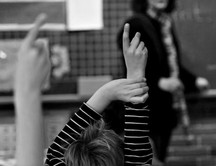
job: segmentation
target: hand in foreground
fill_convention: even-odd
[[[135,35],[131,42],[129,40],[129,31],[130,27],[129,24],[126,23],[124,27],[123,38],[123,52],[125,60],[127,71],[127,78],[140,78],[145,77],[145,70],[147,59],[147,49],[142,41],[140,43],[140,35],[141,35],[138,31]]]
[[[146,86],[146,83],[144,78],[140,78],[138,79],[120,79],[111,81],[108,83],[104,85],[96,91],[94,95],[88,100],[87,104],[90,106],[99,113],[100,113],[106,108],[108,104],[113,101],[118,100],[125,102],[137,103],[141,103],[145,102],[148,97],[148,86]]]
[[[48,49],[47,44],[45,40],[36,40],[39,30],[40,27],[44,24],[46,19],[46,15],[42,14],[37,17],[34,26],[29,32],[23,41],[19,50],[18,54],[18,58],[17,69],[15,79],[16,79],[15,83],[15,87],[18,89],[22,89],[29,88],[32,90],[37,90],[41,88],[43,84],[47,77],[50,70],[50,65]]]
[[[141,78],[137,79],[122,79],[114,80],[104,85],[103,88],[104,95],[110,100],[119,100],[124,102],[141,103],[146,101],[148,95],[147,93],[149,88],[147,86],[144,78]]]
[[[47,43],[40,40],[36,40],[38,33],[40,27],[44,24],[46,17],[45,15],[39,15],[35,22],[34,26],[29,32],[23,41],[19,50],[18,55],[17,69],[15,75],[15,100],[16,122],[16,154],[17,166],[36,166],[43,165],[44,139],[44,135],[43,114],[41,104],[41,98],[40,93],[41,87],[47,76],[50,68],[50,64],[48,54]]]

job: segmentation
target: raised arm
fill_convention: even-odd
[[[130,102],[125,105],[126,109],[125,114],[125,133],[124,137],[125,141],[125,148],[124,146],[125,154],[125,165],[151,165],[153,156],[152,149],[149,139],[149,110],[145,102],[148,97],[148,88],[146,82],[144,87],[143,92],[140,97],[142,96],[143,100],[142,102],[134,102],[136,103]],[[140,43],[140,33],[136,33],[134,37],[130,43],[129,36],[129,24],[125,24],[123,36],[123,51],[126,64],[127,72],[127,79],[141,78],[145,77],[145,70],[147,59],[147,49],[142,41]]]
[[[18,53],[18,58],[17,69],[15,75],[15,101],[16,121],[17,133],[16,148],[16,152],[17,166],[36,166],[43,165],[44,144],[43,127],[43,119],[41,105],[41,95],[40,97],[41,88],[48,75],[50,68],[50,64],[48,54],[48,50],[45,42],[36,40],[38,32],[40,27],[44,24],[46,17],[45,15],[40,15],[36,20],[34,26],[30,31],[22,43]]]
[[[48,149],[46,161],[46,165],[53,166],[64,166],[66,165],[64,156],[65,152],[71,144],[79,138],[81,133],[85,131],[85,129],[91,125],[95,124],[96,122],[102,118],[101,114],[108,104],[114,100],[119,100],[127,102],[141,102],[143,99],[143,97],[139,95],[142,94],[143,90],[144,83],[142,78],[140,79],[124,79],[114,80],[104,85],[96,91],[88,101],[82,105],[78,111],[71,117],[69,121],[55,139]]]

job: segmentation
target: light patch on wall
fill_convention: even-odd
[[[103,1],[101,0],[68,0],[66,1],[67,21],[67,29],[70,30],[74,31],[79,30],[99,30],[103,28]]]
[[[0,92],[8,92],[13,90],[14,84],[14,76],[16,68],[17,60],[18,60],[17,55],[17,53],[21,45],[22,40],[20,39],[8,39],[6,40],[0,40]],[[48,89],[50,84],[49,83],[50,81],[48,77],[44,84],[44,89]],[[46,39],[42,39],[45,40],[48,42],[48,40]]]

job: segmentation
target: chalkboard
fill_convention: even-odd
[[[183,56],[182,60],[184,64],[187,68],[195,73],[200,76],[206,77],[209,81],[211,85],[211,88],[216,88],[216,9],[216,0],[178,0],[177,11],[174,15],[174,20],[175,18],[177,32],[180,40],[183,52]]]

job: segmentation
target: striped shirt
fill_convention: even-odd
[[[150,115],[149,109],[145,106],[138,104],[137,105],[131,104],[126,104],[125,108],[125,126],[124,145],[125,165],[127,166],[134,165],[138,166],[139,165],[151,165],[152,161],[153,154],[151,145],[149,139],[149,113]]]
[[[149,133],[148,121],[149,117],[149,111],[146,107],[140,108],[133,108],[137,105],[128,104],[126,107],[125,118],[125,145],[124,149],[125,159],[125,165],[129,166],[132,165],[150,165],[153,157],[152,150],[148,135]],[[88,126],[94,124],[103,117],[96,112],[86,104],[84,103],[79,109],[79,111],[74,114],[55,139],[48,149],[45,162],[45,166],[66,166],[64,155],[65,152],[71,143],[72,143],[78,139],[82,131],[84,131]]]

